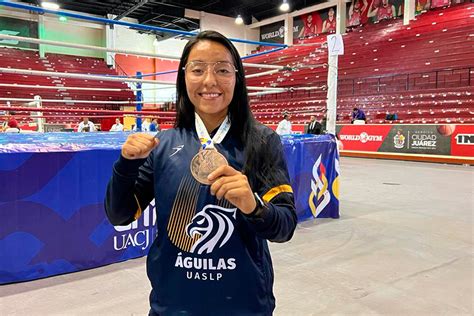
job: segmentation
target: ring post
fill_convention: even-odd
[[[143,100],[142,83],[138,81],[137,85],[136,102],[137,100],[136,109],[137,112],[142,112]],[[142,119],[141,115],[137,115],[136,120],[136,130],[141,132],[142,128]],[[142,79],[142,72],[137,72],[136,74],[136,78],[138,79]]]
[[[44,123],[45,119],[43,117],[42,119],[43,113],[41,112],[36,112],[37,117],[38,116],[40,116],[36,119],[37,121],[37,131],[40,132],[44,132]],[[35,95],[34,98],[34,104],[36,108],[41,109],[42,107],[41,96],[37,95]],[[35,113],[32,112],[31,114],[35,114]]]

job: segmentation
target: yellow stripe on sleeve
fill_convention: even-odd
[[[142,215],[142,210],[139,203],[137,196],[134,193],[134,196],[136,200],[138,208],[134,216],[134,218],[136,221],[139,217],[140,219],[141,213]]]
[[[293,193],[292,187],[289,185],[281,185],[271,189],[266,193],[264,195],[262,199],[267,203],[271,201],[274,197],[281,193]]]

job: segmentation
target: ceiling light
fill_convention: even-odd
[[[244,23],[243,19],[240,14],[239,14],[235,20],[235,23],[239,25],[242,25]]]
[[[42,1],[41,4],[42,7],[46,9],[54,10],[58,10],[60,7],[56,2],[48,1]]]
[[[285,12],[289,11],[290,8],[288,3],[287,0],[283,0],[283,1],[279,8],[281,12],[282,11]]]

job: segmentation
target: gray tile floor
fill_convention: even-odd
[[[337,220],[317,220],[300,224],[293,240],[287,244],[271,244],[276,276],[275,289],[277,300],[276,315],[473,315],[473,241],[474,167],[350,158],[342,158],[341,218]],[[145,262],[143,258],[92,270],[30,282],[0,287],[0,315],[145,315],[148,310],[149,283],[145,273]]]

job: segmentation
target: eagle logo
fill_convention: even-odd
[[[193,245],[190,252],[200,254],[212,252],[216,246],[219,248],[223,247],[230,238],[234,230],[234,221],[236,218],[236,208],[231,209],[209,204],[204,207],[201,211],[194,215],[190,223],[186,227],[186,233],[190,238],[194,238],[198,234],[200,237]]]

